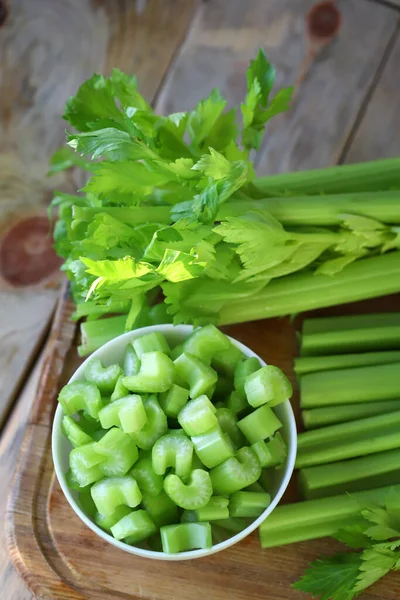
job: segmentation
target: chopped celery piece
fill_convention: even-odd
[[[300,378],[300,404],[302,408],[313,408],[324,406],[351,404],[361,402],[377,402],[398,399],[400,387],[400,363],[377,365],[312,373],[304,375]]]
[[[261,515],[268,506],[270,504],[271,498],[269,493],[265,492],[237,491],[232,494],[229,499],[229,514],[233,517],[257,517]]]
[[[87,484],[83,486],[81,486],[75,477],[70,467],[66,472],[65,476],[68,487],[75,490],[85,493],[89,492],[89,496],[90,494],[90,484]]]
[[[94,516],[94,520],[97,525],[106,531],[110,531],[112,526],[113,526],[120,520],[125,516],[131,513],[131,507],[122,505],[116,508],[114,512],[110,515],[104,515],[98,512]]]
[[[142,495],[135,479],[128,475],[123,477],[106,478],[94,484],[91,489],[91,495],[94,502],[99,513],[106,516],[112,515],[118,506],[123,505],[134,508],[142,501]]]
[[[215,389],[213,394],[208,396],[211,398],[212,396],[213,402],[218,401],[225,401],[229,396],[233,390],[233,386],[232,381],[227,378],[223,376],[219,376],[217,381],[215,385]]]
[[[114,537],[118,540],[124,539],[127,544],[134,544],[147,538],[155,533],[157,529],[150,517],[145,510],[136,510],[125,516],[114,525],[111,527],[111,531]]]
[[[273,435],[282,425],[282,424],[271,409],[267,405],[263,405],[252,412],[238,422],[238,426],[249,442],[252,444],[260,440],[263,440]]]
[[[207,431],[213,427],[218,423],[216,415],[216,408],[205,395],[202,395],[189,401],[186,405],[180,412],[178,416],[178,421],[181,426],[188,436],[193,436],[201,434]]]
[[[182,518],[182,522],[199,522],[215,520],[228,519],[229,517],[229,507],[228,509],[229,501],[228,499],[220,496],[212,496],[208,504],[203,507],[193,511],[184,511]]]
[[[146,413],[147,421],[144,427],[138,432],[131,434],[138,447],[144,450],[150,450],[156,441],[158,439],[162,436],[167,433],[168,425],[166,416],[159,404],[155,396],[151,396],[144,400],[144,406]]]
[[[244,529],[252,522],[247,519],[243,518],[235,518],[231,517],[226,519],[220,520],[216,520],[212,523],[230,532],[234,533],[238,533]]]
[[[168,391],[174,381],[174,364],[170,358],[165,354],[158,351],[142,354],[140,369],[138,374],[124,377],[122,381],[125,386],[131,391],[142,393],[156,393]]]
[[[204,506],[208,503],[212,495],[213,490],[209,473],[201,469],[196,469],[191,472],[189,481],[186,485],[176,474],[170,474],[165,477],[164,482],[164,489],[166,493],[176,505],[188,510],[195,510]]]
[[[302,356],[294,359],[294,369],[297,375],[301,375],[313,372],[331,370],[343,368],[348,368],[397,362],[400,362],[400,350],[396,351],[387,351],[365,352],[353,354],[343,354],[324,356]]]
[[[162,333],[158,332],[151,332],[140,337],[136,339],[131,342],[138,358],[141,359],[142,355],[146,353],[158,351],[163,353],[169,355],[170,349],[166,339]]]
[[[301,414],[304,425],[306,429],[312,429],[328,425],[352,421],[372,416],[398,411],[400,408],[400,400],[385,401],[366,403],[360,403],[336,406],[321,407],[307,410],[303,410]]]
[[[173,348],[171,349],[170,354],[171,359],[174,361],[183,353],[183,344],[178,344]]]
[[[209,430],[204,433],[191,438],[197,455],[200,460],[206,467],[211,468],[218,465],[234,455],[234,447],[228,435],[222,431],[219,425]]]
[[[242,491],[259,492],[264,492],[266,491],[262,485],[257,481],[249,486],[248,486]]]
[[[96,452],[103,457],[103,462],[101,466],[104,476],[124,476],[131,468],[138,458],[138,451],[135,443],[131,436],[123,432],[117,428],[112,428],[102,437],[100,441],[96,443]]]
[[[94,419],[98,419],[98,413],[102,406],[102,402],[99,389],[92,383],[80,381],[68,384],[62,388],[58,397],[58,401],[59,401],[65,414],[71,415],[79,411],[84,410]]]
[[[237,448],[246,445],[246,440],[242,433],[239,429],[237,425],[237,419],[234,413],[227,408],[223,407],[221,408],[217,408],[216,414],[219,426],[223,432],[227,434],[233,443]]]
[[[183,343],[183,351],[197,357],[203,362],[209,366],[215,353],[229,349],[231,343],[229,339],[213,325],[211,324],[195,330]]]
[[[259,440],[259,441],[252,444],[251,448],[257,457],[262,468],[282,466],[286,458],[287,454],[287,447],[280,433],[281,432],[276,432],[274,436],[268,441]]]
[[[96,507],[91,496],[90,489],[89,487],[87,491],[80,491],[78,495],[78,503],[86,515],[93,519],[95,518],[96,512]]]
[[[246,398],[241,396],[237,391],[232,391],[228,398],[226,404],[228,409],[229,409],[237,415],[249,409],[249,405]]]
[[[144,493],[143,495],[142,504],[155,524],[157,528],[178,522],[179,518],[178,512],[178,508],[174,502],[169,497],[163,490],[156,496]]]
[[[85,410],[84,412],[79,414],[79,418],[78,422],[80,427],[86,433],[90,435],[99,429],[99,425],[98,420],[99,419],[91,417]]]
[[[140,395],[127,395],[102,408],[99,412],[99,419],[101,424],[104,429],[108,429],[114,426],[120,427],[126,433],[134,433],[139,431],[143,428],[147,421],[147,415]]]
[[[176,418],[187,402],[189,397],[189,390],[180,386],[174,383],[171,388],[166,392],[160,394],[159,398],[159,402],[163,410],[167,416]]]
[[[121,374],[116,383],[114,390],[111,395],[111,402],[113,402],[129,394],[129,390],[122,384],[123,374],[122,376]]]
[[[193,444],[186,436],[170,434],[166,434],[156,441],[152,449],[152,464],[154,472],[159,475],[164,475],[168,467],[172,467],[176,475],[180,477],[186,477],[190,474],[192,466]]]
[[[151,454],[147,456],[141,454],[139,459],[135,464],[130,473],[136,480],[141,491],[149,495],[156,496],[163,490],[163,477],[157,474],[153,471]]]
[[[243,355],[241,351],[231,342],[229,348],[215,353],[212,359],[211,365],[218,373],[230,378],[233,378],[235,369],[238,362],[243,359]]]
[[[229,495],[246,487],[257,481],[261,474],[261,468],[255,455],[249,447],[244,447],[239,449],[234,457],[228,459],[221,464],[211,469],[210,474],[212,484],[214,492],[219,495]]]
[[[123,371],[126,376],[136,375],[140,369],[140,361],[131,343],[129,343],[125,350],[123,361]]]
[[[107,430],[105,429],[98,429],[91,434],[92,440],[97,442],[101,440],[107,432]]]
[[[300,541],[328,536],[332,535],[345,526],[355,524],[358,518],[364,519],[360,514],[360,507],[370,503],[383,507],[388,493],[393,490],[400,494],[400,485],[387,487],[349,494],[338,495],[327,498],[305,501],[283,505],[279,505],[261,525],[259,529],[261,544],[263,548],[279,546]]]
[[[263,490],[269,492],[271,488],[272,479],[271,475],[271,471],[268,469],[262,469],[261,474],[257,482],[257,484],[258,482],[263,489]],[[254,490],[252,491],[256,491],[258,490]]]
[[[91,444],[87,444],[73,449],[70,453],[69,460],[72,478],[80,487],[84,487],[101,479],[104,475],[102,465],[105,459],[102,455],[97,452],[97,447],[98,443],[92,442]]]
[[[83,430],[76,421],[69,416],[64,416],[62,420],[61,429],[63,434],[69,441],[73,447],[81,446],[93,442],[92,438],[86,433]]]
[[[195,549],[202,549],[211,548],[212,544],[212,538],[211,527],[209,523],[183,523],[175,525],[168,525],[161,528],[160,531],[163,551],[168,554],[172,554]]]
[[[320,498],[342,493],[360,491],[393,484],[400,484],[400,449],[396,449],[348,460],[300,469],[298,482],[301,492],[306,499]]]
[[[122,373],[122,369],[117,363],[107,367],[103,367],[100,359],[90,359],[85,369],[85,377],[87,381],[96,385],[102,395],[106,395],[111,394],[115,387],[117,380]]]
[[[246,377],[244,385],[247,400],[252,407],[256,407],[267,404],[272,407],[281,403],[291,397],[292,393],[292,387],[289,381],[283,372],[277,366],[267,365],[252,373]]]
[[[255,372],[259,370],[261,366],[259,360],[255,357],[251,357],[241,361],[237,363],[234,373],[234,386],[237,393],[242,398],[246,399],[245,388],[245,381],[248,376]]]
[[[196,398],[207,392],[211,386],[215,384],[217,380],[217,373],[210,367],[196,357],[184,352],[174,361],[174,363],[178,377],[189,385],[191,398]]]

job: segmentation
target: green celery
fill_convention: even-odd
[[[249,442],[253,444],[259,440],[263,440],[273,435],[278,429],[282,427],[282,424],[275,414],[272,409],[265,405],[263,405],[255,410],[245,417],[238,421],[238,426]]]
[[[270,469],[262,469],[261,474],[257,482],[263,489],[265,491],[269,492],[271,488],[272,478]],[[254,490],[252,491],[256,491],[258,490]]]
[[[126,315],[121,316],[109,317],[92,321],[88,321],[82,322],[80,326],[81,338],[81,344],[78,348],[78,354],[82,357],[91,353],[116,337],[125,333]]]
[[[178,416],[178,422],[188,436],[195,436],[204,433],[215,426],[218,422],[216,414],[216,408],[204,394],[194,399],[189,401],[180,412]]]
[[[245,489],[244,487],[244,491],[259,492],[264,492],[266,491],[262,485],[257,481],[249,486],[248,485]]]
[[[243,360],[243,355],[241,351],[235,345],[231,343],[228,349],[222,350],[215,353],[212,359],[211,365],[218,373],[223,375],[229,378],[233,378],[236,367],[239,361]]]
[[[81,488],[101,479],[104,475],[102,465],[105,459],[102,455],[97,452],[97,443],[93,441],[93,443],[75,448],[71,451],[69,456],[70,472],[69,484],[71,483],[70,487],[75,488],[77,486]]]
[[[386,400],[393,400],[399,398],[400,382],[400,362],[381,365],[373,365],[362,367],[310,373],[302,376],[300,380],[300,405],[302,409],[345,404],[352,404],[360,402],[378,402]]]
[[[94,419],[98,420],[98,414],[103,405],[102,402],[100,392],[94,384],[87,382],[78,381],[65,385],[59,393],[58,400],[61,405],[63,410],[66,415],[71,415],[79,411],[84,410]]]
[[[195,549],[204,549],[211,548],[212,544],[212,540],[211,527],[209,523],[183,523],[175,525],[168,525],[160,528],[163,553],[172,554]]]
[[[285,461],[287,454],[287,447],[280,433],[281,432],[276,432],[273,437],[266,441],[260,440],[253,444],[252,444],[251,448],[255,454],[262,468],[276,467],[282,465]]]
[[[246,411],[250,409],[250,407],[244,395],[242,397],[236,390],[232,391],[227,400],[226,403],[227,408],[237,415]]]
[[[229,349],[230,345],[229,339],[213,325],[207,325],[207,326],[197,329],[187,338],[183,344],[183,351],[197,357],[203,362],[209,366],[215,353]]]
[[[303,496],[307,499],[320,498],[348,492],[360,491],[395,484],[400,484],[400,448],[353,459],[301,469],[299,473],[298,483]]]
[[[76,421],[69,416],[64,416],[62,420],[61,428],[62,432],[69,441],[73,447],[81,446],[93,442],[92,438],[86,433],[83,430]]]
[[[183,343],[177,345],[171,349],[170,354],[171,359],[174,361],[183,353]]]
[[[129,390],[122,384],[123,375],[120,375],[117,381],[113,392],[112,392],[110,400],[113,402],[119,399],[128,395],[129,394]]]
[[[132,345],[133,344],[128,344],[125,350],[123,360],[123,369],[125,376],[137,375],[140,369],[140,361]]]
[[[129,473],[137,482],[141,491],[147,495],[158,496],[163,489],[163,477],[155,473],[152,466],[152,457],[141,451],[139,459]]]
[[[147,421],[147,415],[141,397],[138,395],[130,394],[115,401],[102,408],[99,412],[99,418],[101,425],[104,429],[108,429],[114,426],[121,428],[126,433],[134,433],[139,431],[143,428]]]
[[[164,480],[164,490],[166,493],[176,505],[187,510],[195,510],[204,506],[208,503],[213,493],[213,489],[209,473],[201,469],[194,469],[190,475],[189,481],[186,485],[176,474],[168,474]]]
[[[125,516],[110,528],[113,535],[117,540],[124,539],[127,544],[135,544],[147,538],[155,533],[157,529],[150,517],[145,510],[136,510]]]
[[[99,513],[106,516],[112,515],[118,506],[124,505],[133,508],[139,505],[142,499],[142,495],[136,481],[130,475],[123,477],[106,478],[94,484],[91,489],[91,495],[94,502]]]
[[[259,370],[261,366],[259,360],[255,357],[251,357],[241,361],[237,363],[234,373],[234,385],[236,393],[242,398],[246,398],[245,391],[245,381],[248,376],[253,373]]]
[[[93,359],[95,358],[89,360],[85,369],[85,376],[86,380],[96,385],[102,395],[107,395],[112,393],[116,385],[118,379],[122,373],[122,369],[117,363],[107,367],[103,367],[100,359]]]
[[[160,406],[155,396],[151,396],[144,400],[144,405],[147,417],[147,421],[144,427],[138,432],[131,434],[138,447],[144,450],[150,450],[156,441],[167,432],[168,427],[167,418]]]
[[[332,370],[337,369],[358,367],[371,365],[386,364],[396,362],[400,362],[400,351],[378,351],[374,352],[366,352],[351,354],[346,354],[323,356],[303,356],[295,358],[294,363],[294,369],[297,375],[302,375],[313,372]]]
[[[337,461],[375,453],[400,447],[400,438],[398,434],[400,422],[400,411],[344,423],[329,426],[298,434],[298,450],[296,464],[298,468]]]
[[[209,366],[196,357],[184,352],[173,363],[175,367],[178,377],[189,385],[190,389],[190,397],[193,399],[206,393],[217,381],[217,373]]]
[[[210,475],[213,489],[216,494],[221,495],[229,495],[234,492],[242,489],[256,482],[260,476],[261,472],[261,468],[255,455],[251,449],[247,447],[242,447],[237,452],[234,457],[229,458],[222,463],[214,467],[210,471]]]
[[[159,438],[155,443],[152,449],[152,461],[153,471],[159,475],[164,475],[169,467],[173,468],[176,475],[183,478],[189,476],[192,466],[193,444],[186,436],[180,435],[176,435],[169,433]]]
[[[223,376],[219,376],[215,386],[215,390],[212,396],[213,402],[219,401],[224,403],[233,391],[233,382],[229,379]]]
[[[196,522],[220,520],[229,518],[229,499],[219,496],[212,496],[208,504],[194,511],[184,511],[182,518],[182,522]]]
[[[246,377],[244,384],[244,388],[247,400],[250,405],[255,408],[267,403],[271,407],[280,404],[292,396],[292,387],[289,381],[282,371],[278,367],[271,365],[266,365]]]
[[[261,515],[268,506],[270,504],[271,498],[269,493],[265,492],[237,491],[232,494],[229,498],[229,513],[231,517],[257,517]]]
[[[307,429],[312,429],[329,425],[351,421],[396,411],[400,410],[400,400],[391,400],[387,401],[383,401],[367,403],[360,403],[336,406],[332,406],[303,410],[301,413],[304,426]]]
[[[97,511],[90,492],[90,486],[87,490],[83,491],[79,491],[78,496],[78,503],[86,515],[95,520],[96,515]]]
[[[136,354],[140,360],[143,354],[150,352],[158,351],[163,353],[169,355],[170,349],[166,339],[162,333],[158,332],[152,332],[132,341],[132,344]]]
[[[234,534],[238,533],[244,529],[250,524],[251,520],[246,518],[235,518],[231,517],[226,519],[216,520],[213,522],[213,526],[216,525]]]
[[[384,487],[350,494],[339,495],[327,498],[306,501],[278,506],[261,525],[259,529],[261,544],[263,548],[279,546],[286,544],[333,535],[340,529],[346,526],[355,524],[360,516],[360,507],[369,503],[383,507],[387,495],[393,487]],[[396,491],[400,493],[400,485],[393,486]]]
[[[246,445],[246,440],[239,428],[237,424],[238,420],[234,412],[224,407],[220,407],[222,408],[217,408],[216,415],[221,431],[228,435],[231,440],[236,447],[237,448]]]
[[[174,381],[175,371],[174,364],[170,358],[165,354],[159,351],[155,351],[142,354],[141,359],[140,369],[137,374],[124,377],[122,381],[123,385],[133,392],[156,393],[168,391]]]
[[[143,493],[142,505],[150,516],[157,528],[170,524],[177,523],[179,519],[178,508],[176,505],[162,489],[161,492],[156,496],[147,493]]]
[[[123,432],[117,428],[111,428],[96,444],[95,449],[98,454],[103,457],[103,461],[101,467],[104,476],[115,477],[122,477],[131,469],[133,465],[138,459],[138,451],[135,443],[131,436]]]
[[[192,441],[195,448],[196,454],[205,467],[211,468],[220,464],[227,459],[234,455],[234,448],[230,438],[227,434],[222,431],[219,425],[201,434],[191,437]]]
[[[159,397],[159,401],[160,405],[167,416],[170,417],[176,418],[181,410],[183,409],[187,402],[189,397],[189,390],[180,386],[174,383],[169,390],[160,394]]]
[[[110,532],[112,527],[125,516],[133,512],[129,506],[119,505],[111,515],[104,515],[98,512],[94,516],[94,520],[97,525],[103,529]]]

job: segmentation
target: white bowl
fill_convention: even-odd
[[[288,444],[288,453],[285,467],[275,471],[275,480],[272,484],[271,495],[271,502],[264,512],[247,527],[240,532],[208,549],[202,549],[183,552],[176,554],[167,554],[129,545],[117,540],[97,526],[83,511],[77,503],[77,492],[68,487],[65,476],[69,466],[69,454],[71,450],[71,446],[61,431],[61,423],[64,412],[59,404],[55,413],[52,434],[52,453],[56,476],[66,498],[74,511],[87,526],[100,537],[114,546],[126,552],[147,558],[172,561],[193,559],[207,556],[225,549],[240,541],[256,529],[271,513],[278,503],[286,489],[293,471],[296,456],[297,438],[295,419],[289,399],[273,409],[283,424],[282,434]],[[163,333],[168,341],[173,345],[180,343],[193,331],[193,327],[186,325],[173,326],[169,324],[145,327],[124,334],[107,343],[92,354],[90,358],[99,358],[105,366],[121,361],[126,346],[130,341],[150,332],[157,331]],[[259,356],[240,342],[230,338],[233,344],[239,348],[245,356],[258,358],[262,365],[266,364]],[[87,361],[85,361],[77,370],[71,378],[70,382],[84,380],[84,371]]]

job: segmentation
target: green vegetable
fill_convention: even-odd
[[[140,361],[138,356],[132,345],[128,344],[126,348],[124,353],[123,364],[123,371],[126,376],[137,375],[140,369]]]
[[[206,364],[210,365],[213,357],[216,353],[229,349],[230,345],[229,339],[213,325],[209,325],[196,330],[187,338],[183,344],[183,351],[198,358]]]
[[[182,518],[182,522],[197,522],[219,520],[229,518],[229,502],[228,498],[217,496],[212,496],[208,504],[193,511],[184,511]]]
[[[387,401],[383,401],[367,403],[360,403],[336,406],[331,406],[311,409],[302,411],[302,419],[306,429],[312,429],[328,425],[361,419],[362,418],[398,411],[400,408],[400,404],[399,400],[391,400]]]
[[[294,369],[297,375],[302,375],[318,371],[324,371],[345,368],[359,367],[371,365],[386,364],[396,362],[400,362],[400,351],[378,351],[374,352],[365,352],[354,354],[349,354],[325,356],[303,356],[295,358],[294,363]]]
[[[145,510],[136,510],[125,516],[123,518],[110,528],[113,535],[117,540],[123,539],[128,544],[135,544],[138,542],[148,538],[156,532],[156,527],[148,514]]]
[[[101,409],[99,412],[99,418],[101,425],[104,429],[108,429],[113,426],[120,427],[125,433],[134,433],[139,431],[143,428],[147,421],[147,415],[140,395],[128,395],[114,401]]]
[[[170,349],[168,344],[164,336],[159,332],[152,332],[142,336],[132,341],[133,348],[137,356],[140,360],[143,354],[151,352],[161,352],[165,354],[169,355]]]
[[[99,513],[106,516],[112,515],[119,506],[124,505],[133,508],[140,504],[142,497],[140,490],[137,483],[130,475],[118,478],[106,478],[94,484],[91,489],[91,496]]]
[[[135,375],[130,375],[123,378],[122,384],[130,390],[136,392],[152,393],[165,392],[170,388],[174,381],[174,377],[175,373],[174,364],[168,356],[162,352],[158,351],[145,353],[141,355],[139,372]]]
[[[218,423],[216,414],[216,408],[205,395],[201,395],[192,400],[191,399],[180,412],[178,416],[178,421],[182,428],[188,436],[195,436],[204,433],[214,427]]]
[[[272,437],[267,441],[260,440],[252,444],[251,448],[256,456],[262,468],[276,467],[282,465],[285,461],[287,454],[287,447],[280,433],[276,432],[273,437]]]
[[[148,493],[143,493],[142,505],[150,516],[152,520],[158,528],[178,522],[179,518],[178,509],[176,505],[163,490],[156,496]]]
[[[151,455],[146,455],[142,450],[139,459],[135,464],[130,473],[137,482],[142,493],[146,494],[146,496],[158,496],[163,489],[163,477],[155,473],[153,469]]]
[[[170,433],[163,436],[156,441],[152,449],[152,461],[153,471],[159,475],[164,475],[168,467],[173,467],[176,475],[183,478],[189,476],[191,471],[192,466],[193,444],[188,438],[182,435],[174,435]]]
[[[97,420],[99,411],[102,407],[102,402],[100,392],[94,384],[83,382],[74,382],[63,387],[58,397],[58,400],[61,405],[63,410],[66,415],[71,415],[79,411],[84,410],[93,418]]]
[[[263,440],[273,435],[282,425],[282,424],[276,416],[274,412],[267,406],[265,405],[258,408],[245,417],[238,421],[238,426],[249,442],[253,444],[259,440]]]
[[[225,377],[232,378],[234,375],[235,370],[239,362],[243,359],[243,355],[241,351],[234,344],[230,343],[230,345],[226,350],[221,350],[214,354],[212,361],[212,367],[220,374],[224,375]]]
[[[346,492],[359,491],[392,484],[400,484],[400,472],[398,467],[400,460],[400,449],[388,451],[343,461],[301,469],[298,480],[303,496],[308,499],[325,497]]]
[[[122,375],[121,374],[117,380],[114,390],[112,393],[110,398],[111,402],[113,402],[119,399],[128,395],[129,394],[129,390],[123,385],[122,380],[124,376]]]
[[[390,363],[392,364],[373,365],[362,367],[310,373],[302,376],[300,380],[300,407],[305,408],[314,408],[324,406],[393,400],[399,397],[400,383],[400,363]]]
[[[257,481],[261,473],[261,468],[256,457],[250,448],[246,447],[242,447],[236,453],[234,457],[229,458],[217,466],[213,467],[210,471],[211,480],[214,492],[219,495],[229,495],[246,487]]]
[[[207,505],[213,493],[213,489],[209,473],[201,469],[194,469],[190,475],[189,481],[186,485],[176,474],[168,474],[164,480],[164,489],[166,493],[176,505],[188,510],[195,510]]]
[[[269,365],[263,367],[247,376],[244,383],[244,387],[247,400],[252,407],[257,407],[268,403],[269,406],[275,406],[284,401],[292,395],[292,388],[288,379],[278,367]]]
[[[195,549],[202,549],[211,548],[212,544],[212,540],[211,527],[209,523],[183,523],[175,525],[168,525],[160,528],[163,553],[172,554]]]
[[[222,431],[228,435],[230,439],[237,448],[246,445],[246,440],[242,433],[238,427],[237,422],[237,418],[234,412],[225,407],[217,408],[216,415],[219,425]]]
[[[81,345],[78,346],[78,354],[82,357],[92,353],[95,350],[99,348],[106,343],[117,337],[125,332],[126,316],[116,316],[98,320],[82,322],[80,326],[81,338]]]
[[[298,450],[296,464],[298,468],[337,461],[375,453],[400,447],[400,438],[398,434],[400,421],[400,411],[395,412],[325,427],[298,434]]]
[[[180,386],[174,383],[167,392],[162,393],[159,397],[159,401],[160,405],[167,416],[176,418],[187,402],[189,397],[189,392],[187,389]]]
[[[217,382],[217,373],[210,367],[196,357],[184,352],[174,361],[175,368],[178,376],[181,380],[188,384],[190,388],[189,396],[193,399],[208,392],[211,387]]]
[[[97,525],[103,529],[110,532],[112,526],[113,526],[124,517],[132,512],[131,508],[129,506],[119,505],[111,515],[104,515],[98,512],[96,512],[94,516],[94,520]]]
[[[255,357],[251,357],[237,363],[234,373],[234,384],[236,393],[242,398],[246,398],[245,391],[245,381],[248,376],[260,369],[260,364],[259,360]]]
[[[85,378],[90,382],[96,385],[102,395],[112,394],[118,379],[122,372],[120,365],[115,364],[108,367],[103,367],[99,359],[91,359],[88,363],[85,369]]]
[[[64,416],[62,420],[61,428],[62,432],[69,441],[73,447],[81,446],[93,442],[92,438],[86,433],[81,428],[78,423],[68,416]]]
[[[192,441],[195,448],[196,454],[204,465],[209,468],[215,467],[227,459],[234,455],[234,447],[230,438],[229,435],[223,432],[219,425],[201,434],[191,437]]]
[[[270,503],[271,498],[268,493],[264,492],[239,491],[232,494],[229,499],[229,514],[233,517],[258,517],[267,508]]]
[[[156,441],[162,436],[167,433],[168,425],[166,416],[160,406],[155,396],[151,396],[144,401],[145,412],[146,410],[147,421],[142,429],[134,434],[132,436],[138,447],[144,450],[150,450]]]
[[[103,457],[103,462],[101,466],[104,476],[117,477],[125,475],[131,468],[138,458],[138,451],[135,443],[131,436],[116,428],[111,428],[96,444],[96,452]]]
[[[226,404],[227,408],[237,415],[246,411],[250,408],[244,394],[242,396],[236,391],[232,391],[228,398]]]

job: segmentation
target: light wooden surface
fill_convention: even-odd
[[[114,66],[138,75],[140,87],[150,101],[155,98],[159,111],[187,109],[217,85],[232,103],[240,101],[244,90],[244,72],[248,62],[260,45],[264,46],[271,61],[276,64],[278,73],[277,88],[294,82],[306,48],[304,17],[313,0],[246,0],[95,0],[8,0],[8,17],[0,27],[0,224],[0,255],[4,238],[14,224],[42,212],[54,189],[75,190],[83,181],[75,173],[46,180],[48,155],[63,141],[64,124],[60,117],[66,97],[75,92],[77,85],[95,70],[107,73]],[[338,4],[343,15],[343,25],[339,36],[313,63],[302,85],[293,110],[271,124],[258,163],[259,173],[322,166],[339,160],[349,162],[399,154],[399,86],[398,66],[400,57],[398,30],[399,1],[339,0]],[[54,307],[57,280],[17,288],[2,277],[0,264],[0,417],[6,413],[39,347]],[[34,378],[20,396],[1,439],[0,465],[5,483],[10,479],[34,390]],[[6,600],[24,600],[31,597],[10,565],[1,543],[0,554],[0,590],[7,590]],[[0,515],[6,485],[0,495]],[[28,240],[28,253],[33,244]]]

